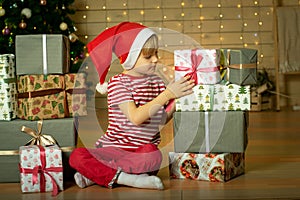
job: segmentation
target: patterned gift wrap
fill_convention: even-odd
[[[175,76],[176,80],[184,76],[190,75],[192,79],[194,79],[196,84],[214,84],[220,82],[219,59],[219,51],[215,49],[190,49],[188,50],[175,50],[174,53]]]
[[[67,96],[67,102],[70,116],[83,116],[87,115],[86,94],[86,74],[82,73],[78,73],[76,74],[66,74],[65,77]]]
[[[245,172],[245,168],[244,153],[232,153],[210,154],[205,154],[183,153],[179,153],[169,152],[169,157],[170,165],[169,169],[171,178],[180,179],[187,179],[208,181],[215,182],[225,182],[244,173]]]
[[[52,191],[55,196],[58,192],[58,190],[63,190],[63,177],[62,154],[60,148],[56,145],[44,147],[39,145],[34,145],[30,146],[22,146],[19,148],[20,162],[20,177],[21,189],[23,193],[32,192],[47,192]]]
[[[3,79],[11,78],[15,78],[15,56],[12,54],[1,54],[0,57],[0,80]]]
[[[0,80],[0,120],[10,121],[11,120],[16,118],[17,110],[17,106],[16,93],[17,95],[16,83],[2,83]]]
[[[227,49],[224,48],[220,49],[221,53],[220,66],[221,64],[221,71],[223,71],[224,79],[230,81],[228,82],[233,83],[239,85],[255,85],[257,82],[257,55],[258,51],[255,49],[241,48]]]
[[[9,121],[15,118],[16,118],[17,107],[16,98],[16,96],[15,98],[17,92],[16,88],[15,69],[14,55],[12,54],[4,54],[0,55],[0,120],[4,120]]]
[[[85,78],[85,74],[81,73],[77,74],[55,75],[30,75],[18,76],[18,117],[22,119],[32,120],[60,118],[75,116],[83,116],[87,114],[86,107]]]
[[[211,85],[196,85],[193,89],[193,93],[189,95],[176,99],[176,111],[233,111],[250,110],[251,106],[251,101],[250,86],[241,86],[227,82],[223,83]]]

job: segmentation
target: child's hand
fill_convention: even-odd
[[[186,76],[188,77],[183,77],[177,81],[175,82],[173,79],[167,86],[167,90],[169,90],[172,98],[177,98],[193,93],[192,88],[194,87],[195,83],[194,83],[195,81],[190,79],[190,76]]]

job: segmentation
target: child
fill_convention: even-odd
[[[140,24],[129,22],[124,22],[106,30],[99,35],[87,45],[91,58],[96,68],[100,78],[100,82],[95,89],[104,91],[102,87],[112,58],[112,52],[117,55],[124,69],[123,73],[113,76],[110,80],[108,86],[108,106],[109,120],[107,132],[96,142],[96,149],[79,148],[75,149],[72,153],[69,161],[71,166],[77,171],[74,177],[76,183],[79,187],[83,188],[94,183],[106,187],[111,188],[116,185],[124,185],[138,188],[157,189],[163,189],[164,187],[160,178],[156,176],[162,161],[162,156],[160,150],[156,147],[160,142],[160,138],[159,127],[170,119],[174,111],[174,104],[168,113],[165,108],[170,100],[186,95],[191,94],[194,81],[186,77],[176,81],[172,81],[166,88],[163,82],[158,76],[154,74],[156,65],[158,61],[157,50],[158,52],[158,40],[156,34],[150,29]]]

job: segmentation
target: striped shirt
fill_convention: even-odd
[[[109,82],[108,87],[108,128],[105,134],[96,142],[96,146],[111,146],[118,147],[130,150],[131,149],[135,149],[145,144],[152,143],[158,145],[160,142],[160,138],[159,125],[162,124],[166,114],[163,105],[157,113],[138,126],[133,124],[124,114],[120,109],[118,105],[125,102],[133,101],[137,107],[144,105],[152,100],[165,90],[165,84],[158,76],[154,75],[143,77],[135,77],[125,74],[119,74],[112,77]]]

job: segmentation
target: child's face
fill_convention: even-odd
[[[154,54],[150,55],[143,55],[145,54],[141,53],[137,60],[136,64],[135,65],[132,69],[133,72],[138,73],[138,75],[150,75],[154,73],[155,71],[156,65],[158,61],[157,50],[156,50]]]

